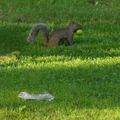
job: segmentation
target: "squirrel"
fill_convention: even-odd
[[[66,40],[67,40],[68,45],[72,45],[73,43],[73,33],[77,31],[79,29],[81,29],[81,25],[77,23],[73,22],[72,22],[65,28],[60,28],[56,30],[54,30],[54,31],[50,33],[47,25],[43,23],[39,23],[39,24],[33,26],[29,34],[27,41],[30,42],[34,42],[37,35],[38,35],[39,31],[43,32],[44,37],[44,41],[47,46],[50,47],[54,47],[58,45],[59,43],[63,43],[65,39]]]

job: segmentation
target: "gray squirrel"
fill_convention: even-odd
[[[37,36],[40,31],[43,32],[44,37],[44,41],[47,46],[49,47],[53,47],[57,46],[61,41],[61,43],[65,40],[67,40],[68,45],[72,45],[73,43],[73,33],[77,31],[79,29],[81,29],[81,25],[77,23],[73,22],[72,22],[65,28],[60,28],[56,30],[54,30],[54,31],[50,33],[50,32],[47,25],[43,23],[39,23],[39,24],[33,26],[29,34],[27,41],[31,43],[34,42]]]

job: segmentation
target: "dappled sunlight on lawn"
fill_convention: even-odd
[[[28,0],[22,1],[16,0],[12,1],[6,0],[2,0],[0,6],[0,77],[0,120],[72,120],[120,120],[120,19],[119,11],[120,5],[120,0],[111,0],[109,3],[109,0],[50,0],[48,2],[41,0]],[[71,20],[80,23],[82,26],[82,32],[75,33],[73,37],[73,45],[71,46],[67,45],[67,43],[58,46],[54,48],[49,48],[43,44],[44,36],[41,32],[37,37],[36,40],[32,45],[27,42],[28,35],[33,25],[39,22],[42,22],[48,25],[48,28],[52,31],[58,28],[63,28],[69,24]],[[46,92],[50,92],[55,98],[52,102],[46,101],[24,100],[19,98],[18,95],[21,92],[27,92],[31,94],[40,94]]]
[[[11,105],[15,108],[22,105],[30,106],[30,110],[34,110],[33,105],[37,111],[40,106],[44,105],[47,103],[39,102],[35,102],[30,103],[30,101],[24,101],[17,98],[18,93],[22,91],[27,91],[33,93],[37,93],[46,91],[50,91],[55,97],[55,99],[52,103],[51,107],[55,105],[55,109],[61,108],[66,110],[65,106],[71,108],[69,109],[76,108],[79,112],[78,108],[99,108],[104,110],[106,108],[115,108],[120,106],[119,99],[119,81],[120,73],[119,75],[120,65],[120,57],[112,57],[88,59],[74,58],[62,56],[35,57],[26,57],[24,56],[16,61],[1,64],[0,69],[1,76],[0,80],[2,84],[0,85],[1,91],[0,97],[1,99],[1,103],[0,105],[3,109],[6,105],[8,108],[12,106]],[[48,108],[43,107],[43,111]],[[49,103],[47,106],[49,107]]]
[[[38,68],[38,69],[42,67],[49,68],[55,68],[74,67],[72,68],[76,67],[80,67],[93,66],[95,66],[93,67],[98,66],[98,67],[107,65],[109,66],[114,65],[120,63],[120,57],[110,57],[98,58],[100,57],[96,58],[89,58],[89,57],[85,59],[83,59],[80,57],[75,57],[77,58],[66,56],[32,56],[34,57],[30,56],[25,56],[27,57],[23,56],[19,57],[19,59],[14,55],[10,55],[12,56],[0,56],[0,64],[2,65],[1,68],[3,68],[3,69],[8,67],[8,65],[10,70],[10,68],[12,69],[21,68],[25,69],[23,68]]]

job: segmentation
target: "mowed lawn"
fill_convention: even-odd
[[[73,14],[73,20],[75,15],[75,20],[83,25],[83,33],[79,35],[77,34],[74,35],[74,42],[73,46],[62,45],[55,48],[48,48],[43,45],[43,35],[41,34],[37,37],[37,41],[33,44],[28,44],[26,41],[29,32],[33,24],[40,21],[40,19],[37,21],[42,12],[45,8],[44,3],[43,1],[41,6],[44,6],[38,14],[34,14],[35,11],[32,8],[31,16],[25,16],[31,9],[23,8],[26,11],[19,14],[20,6],[16,7],[17,3],[16,1],[10,2],[11,7],[7,5],[7,0],[1,3],[5,6],[1,8],[5,16],[1,17],[2,21],[0,23],[0,120],[119,120],[120,118],[120,27],[118,6],[119,0],[112,0],[111,4],[106,1],[102,5],[102,0],[99,0],[99,5],[91,5],[90,0],[88,3],[83,0],[81,0],[80,5],[84,7],[76,6],[78,1],[74,2],[68,11],[69,15],[62,19],[62,15],[66,12],[62,9],[60,14],[55,15],[59,17],[57,22],[57,17],[53,17],[55,13],[51,14],[50,18],[45,16],[41,17],[42,21],[45,21],[51,29],[67,26]],[[55,98],[52,102],[45,101],[23,100],[18,98],[18,94],[23,91],[25,91],[30,93],[37,94],[45,92],[50,92]],[[60,12],[57,8],[61,7],[60,0],[54,3],[54,0],[50,1],[53,6],[52,11],[54,7],[58,10],[55,12]],[[25,21],[15,21],[18,16],[26,17]],[[16,12],[8,14],[8,7],[12,11],[15,6],[16,8]],[[66,8],[70,3],[65,0],[63,8]],[[106,10],[111,7],[112,11],[116,11],[115,14]],[[35,5],[35,2],[30,2],[29,5]],[[75,6],[77,10],[72,11]],[[87,7],[89,10],[84,11]],[[44,13],[50,14],[49,11]],[[93,13],[95,8],[95,16]],[[83,12],[79,12],[79,10],[83,10]],[[99,15],[96,13],[104,13]],[[23,4],[21,1],[19,5]],[[26,0],[24,4],[27,3]]]

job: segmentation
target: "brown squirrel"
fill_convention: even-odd
[[[30,33],[29,34],[27,41],[30,42],[34,42],[37,35],[38,35],[39,31],[42,31],[44,35],[44,40],[45,44],[49,47],[53,47],[57,46],[61,41],[61,43],[65,41],[63,40],[67,40],[68,45],[72,45],[73,43],[73,33],[77,31],[79,29],[81,29],[81,25],[77,23],[73,22],[69,24],[66,28],[62,28],[55,30],[54,31],[50,33],[48,29],[48,26],[47,25],[43,23],[39,23],[39,24],[33,26]]]

